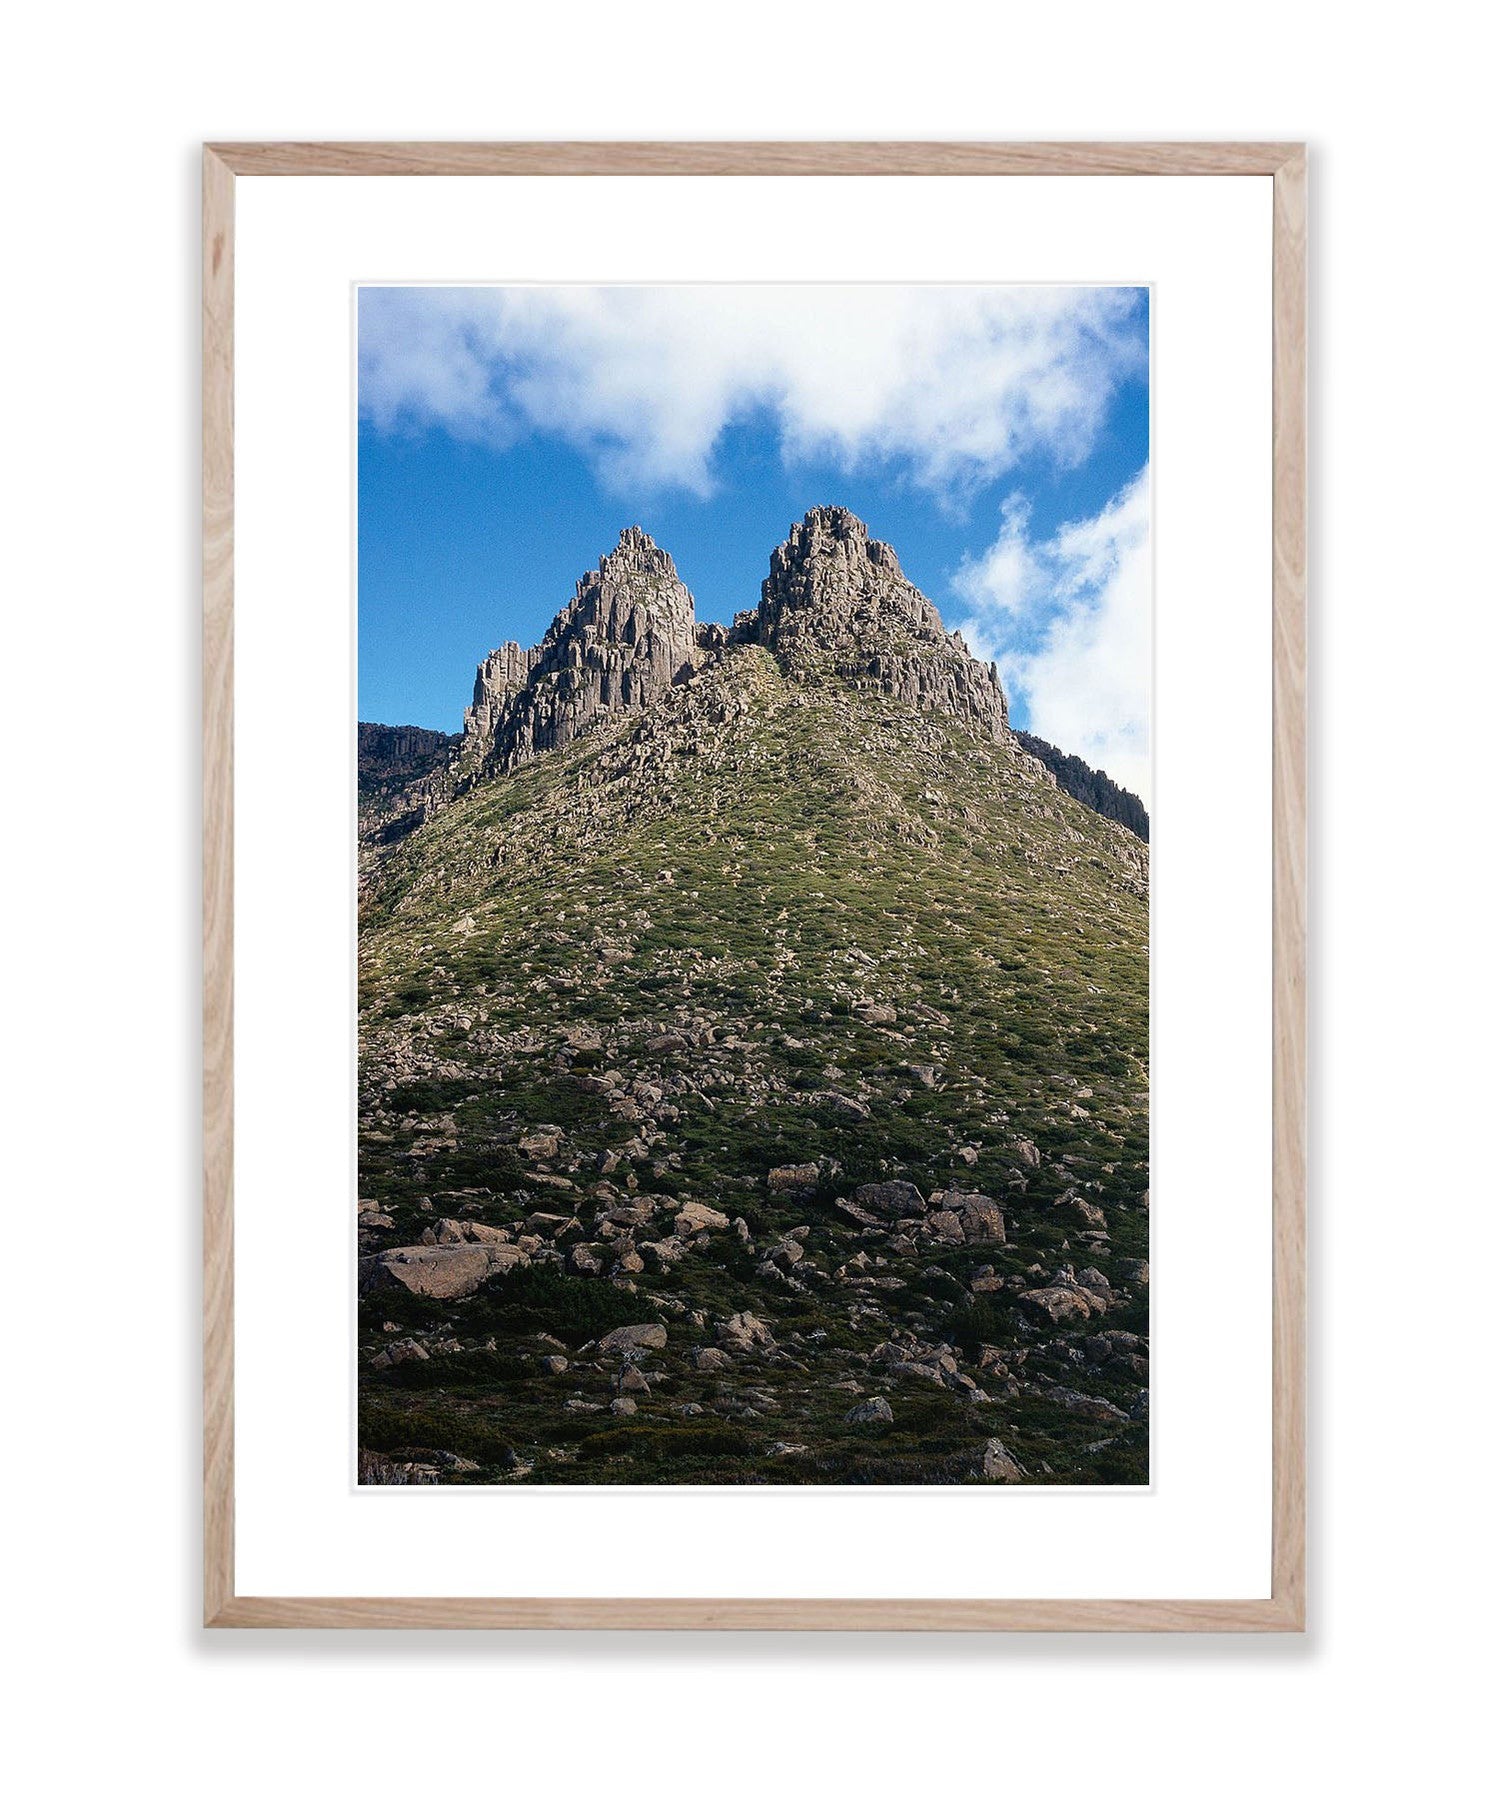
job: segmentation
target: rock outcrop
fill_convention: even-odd
[[[462,766],[466,774],[507,771],[539,754],[566,746],[603,715],[646,708],[692,670],[698,658],[694,604],[669,555],[634,525],[622,531],[617,547],[579,581],[574,599],[555,620],[540,645],[530,651],[507,642],[480,665],[473,701],[466,714]]]
[[[472,702],[464,714],[464,742],[485,745],[492,743],[507,708],[527,684],[539,660],[540,648],[523,648],[518,642],[508,641],[489,654],[477,670]]]
[[[958,633],[947,633],[935,605],[904,576],[894,549],[870,536],[866,525],[845,507],[812,508],[774,553],[758,610],[735,621],[738,636],[768,647],[786,673],[807,680],[830,678],[894,696],[922,712],[951,714],[999,741],[1007,735],[1007,705],[994,665],[976,661]]]

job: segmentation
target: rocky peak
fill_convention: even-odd
[[[512,642],[499,647],[479,667],[473,702],[465,717],[465,763],[474,768],[508,768],[573,740],[601,714],[646,707],[694,667],[697,635],[693,600],[668,555],[637,525],[622,530],[617,546],[579,580],[573,601],[558,615],[539,646],[527,650]]]
[[[772,555],[770,573],[762,588],[761,617],[775,627],[793,631],[798,620],[816,619],[820,626],[847,629],[861,622],[878,624],[882,613],[891,611],[921,628],[941,634],[941,622],[934,606],[905,579],[893,547],[871,538],[867,526],[855,514],[839,505],[812,508]]]
[[[925,711],[951,713],[1001,739],[1007,730],[1007,705],[994,668],[973,659],[958,633],[947,633],[934,604],[905,577],[893,547],[871,537],[865,523],[841,505],[812,508],[773,554],[758,610],[743,621],[744,635],[770,649],[787,673],[802,679],[829,677],[892,694]]]

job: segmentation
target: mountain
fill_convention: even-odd
[[[1080,758],[1062,751],[1044,740],[1025,731],[1016,731],[1015,735],[1021,745],[1050,771],[1062,789],[1101,816],[1118,822],[1144,841],[1149,842],[1149,816],[1142,802],[1132,793],[1119,787],[1103,771],[1092,768]]]
[[[368,1481],[1133,1483],[1148,1480],[1148,848],[1072,797],[1010,731],[1002,689],[852,513],[819,507],[775,550],[758,605],[727,627],[701,623],[669,557],[640,531],[626,531],[533,650],[507,644],[482,665],[460,745],[371,743],[372,767],[411,757],[420,817],[366,862],[360,921],[360,1364],[362,1477]]]
[[[359,723],[357,744],[358,826],[361,843],[376,849],[398,841],[426,817],[433,806],[449,796],[447,772],[459,739],[418,727]]]

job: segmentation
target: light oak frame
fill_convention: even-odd
[[[204,146],[203,183],[204,1619],[208,1627],[1296,1632],[1305,1629],[1306,147],[1298,143],[236,143]],[[233,251],[236,176],[1259,176],[1273,178],[1273,1373],[1272,1596],[1253,1600],[248,1597],[235,1591],[233,1462]]]

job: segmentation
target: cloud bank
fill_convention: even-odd
[[[1143,370],[1146,352],[1138,289],[724,286],[707,288],[365,288],[360,295],[360,407],[365,419],[386,432],[438,427],[458,437],[508,446],[535,432],[556,436],[589,457],[603,483],[622,494],[676,488],[707,497],[715,487],[714,450],[724,430],[737,419],[769,413],[788,462],[826,456],[845,469],[898,458],[911,479],[947,501],[1039,452],[1066,468],[1088,457],[1120,381]]]
[[[968,612],[959,625],[976,654],[995,660],[1008,693],[1025,701],[1032,731],[1096,766],[1151,806],[1150,721],[1152,610],[1149,470],[1147,466],[1094,517],[1071,523],[1038,542],[1030,533],[1030,508],[1022,496],[1012,496],[1002,507],[1000,533],[983,556],[965,565],[953,583]]]

